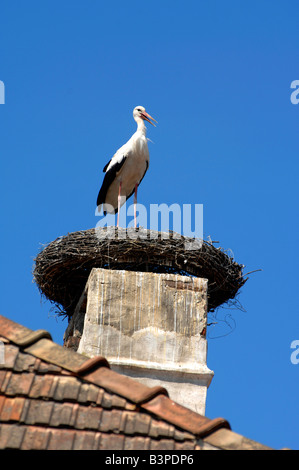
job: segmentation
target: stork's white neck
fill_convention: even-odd
[[[146,129],[147,131],[144,120],[140,118],[136,118],[138,119],[135,119],[137,124],[137,132],[142,133],[144,135],[146,135]]]

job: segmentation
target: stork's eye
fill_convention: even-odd
[[[137,111],[141,112],[143,111],[139,108],[138,107]]]

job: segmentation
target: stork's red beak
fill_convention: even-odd
[[[141,113],[142,118],[153,125],[154,126],[156,127],[154,123],[155,122],[157,123],[157,121],[146,112],[145,111]],[[153,120],[154,122],[152,122]]]

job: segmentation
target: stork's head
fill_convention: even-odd
[[[154,121],[155,122],[158,122],[146,112],[144,107],[142,106],[136,106],[133,111],[133,116],[136,122],[138,122],[139,119],[145,120],[155,126]],[[152,122],[153,120],[154,122]]]

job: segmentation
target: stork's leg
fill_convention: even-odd
[[[121,187],[122,183],[120,182],[119,186],[118,201],[118,208],[117,223],[117,229],[119,226],[119,215],[120,211],[121,195]]]
[[[136,230],[137,227],[136,213],[137,207],[137,192],[138,184],[135,184],[134,202],[134,224]]]

